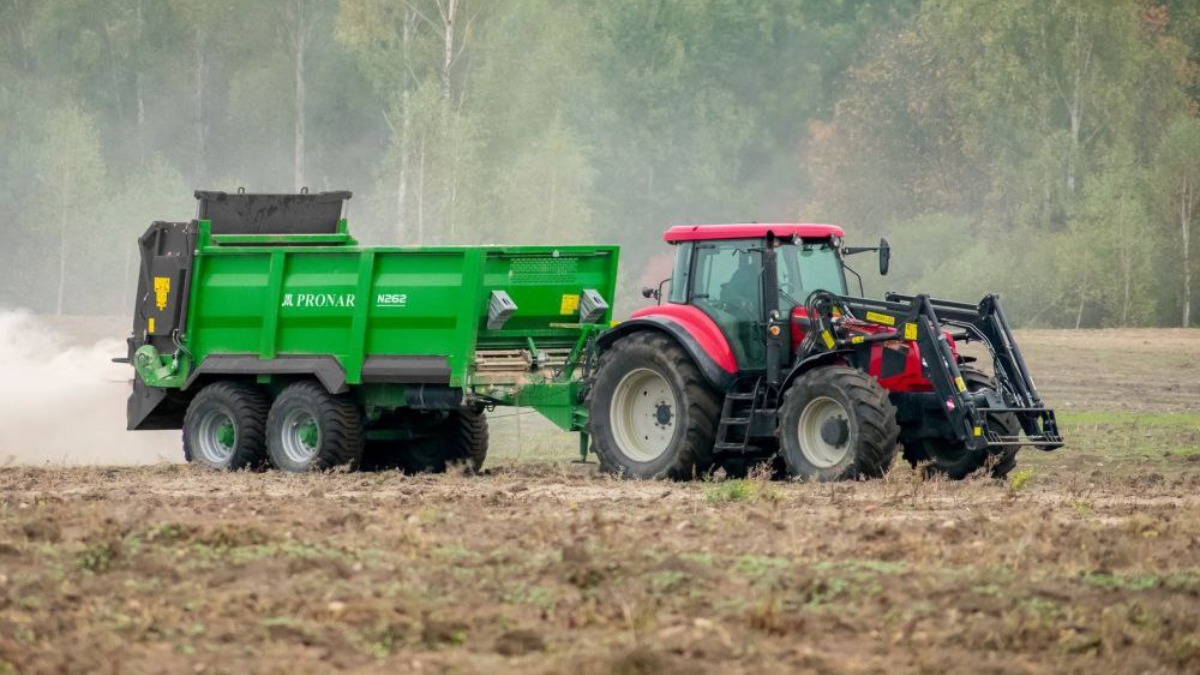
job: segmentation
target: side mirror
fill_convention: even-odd
[[[651,299],[658,299],[658,290],[653,287],[647,287],[649,286],[641,288],[641,293],[644,298]]]
[[[879,245],[879,272],[881,276],[887,275],[889,269],[890,257],[890,245],[886,238],[881,238]]]

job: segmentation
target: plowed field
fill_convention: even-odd
[[[219,475],[172,462],[140,466],[66,466],[58,457],[40,462],[30,448],[0,447],[0,457],[15,456],[0,472],[0,672],[503,672],[647,673],[748,672],[1200,672],[1200,336],[1195,331],[1071,332],[1033,331],[1019,335],[1043,394],[1061,413],[1069,446],[1053,454],[1022,451],[1017,472],[1004,483],[981,478],[950,484],[898,467],[882,481],[832,485],[722,480],[688,484],[623,482],[597,475],[594,464],[572,464],[575,441],[528,416],[494,418],[492,455],[486,475],[404,476],[397,473],[289,475],[274,472]],[[177,438],[168,434],[153,452],[175,458]]]

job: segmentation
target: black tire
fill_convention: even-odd
[[[601,470],[628,478],[686,480],[706,474],[712,467],[715,436],[720,414],[720,397],[707,383],[689,355],[672,338],[654,331],[643,331],[620,339],[600,357],[595,381],[588,395],[589,413],[588,429],[592,439],[592,447],[599,459]],[[629,405],[614,413],[614,396],[626,401],[636,399],[637,394],[658,399],[646,405],[654,408],[654,413],[635,417]],[[637,423],[656,425],[658,448],[646,449],[631,443]],[[637,382],[630,376],[660,383],[656,385],[657,394],[651,396],[648,389],[638,392]],[[626,438],[625,448],[618,438]]]
[[[272,464],[280,470],[291,472],[303,472],[341,467],[356,469],[362,457],[364,445],[362,416],[359,407],[351,397],[344,395],[332,395],[316,381],[302,381],[290,385],[281,392],[272,405],[267,420],[267,451]]]
[[[1004,478],[1016,467],[1016,456],[1021,446],[989,448],[987,452],[972,453],[966,449],[965,444],[941,439],[924,439],[905,446],[902,456],[915,468],[924,463],[927,472],[946,476],[955,480],[961,480],[985,468],[993,478]],[[1008,436],[1020,435],[1021,429],[1019,421],[1014,413],[989,413],[986,418],[990,430]],[[960,366],[960,372],[969,391],[974,392],[984,389],[996,389],[996,382],[980,370],[967,366]]]
[[[401,468],[408,474],[423,473],[441,473],[453,466],[464,466],[471,474],[480,471],[485,461],[489,445],[489,432],[486,415],[482,410],[463,409],[450,412],[431,437],[420,439],[399,450],[397,454]]]
[[[264,465],[266,460],[265,431],[269,400],[263,391],[247,383],[228,381],[218,381],[204,387],[191,401],[185,415],[182,434],[185,461],[220,470],[256,469]]]
[[[780,406],[778,430],[781,454],[790,477],[821,481],[847,480],[879,477],[888,471],[895,456],[899,430],[895,409],[881,385],[862,371],[845,366],[822,366],[799,376],[788,389]],[[819,438],[807,445],[801,438],[805,435]]]

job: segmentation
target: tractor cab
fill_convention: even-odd
[[[784,361],[789,362],[805,336],[806,299],[817,290],[843,295],[848,292],[842,253],[873,249],[842,249],[843,230],[838,226],[819,224],[742,224],[738,225],[680,226],[669,228],[663,239],[676,246],[675,264],[666,303],[694,307],[714,322],[729,344],[739,371],[766,371],[770,321],[790,323],[790,330],[780,330]],[[652,289],[646,294],[656,297]]]

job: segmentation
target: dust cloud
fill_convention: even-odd
[[[132,370],[128,365],[110,362],[113,357],[125,354],[125,346],[118,333],[97,342],[86,330],[73,336],[28,311],[0,311],[0,465],[87,465],[145,464],[180,460],[179,432],[129,432],[125,430],[125,407]]]

